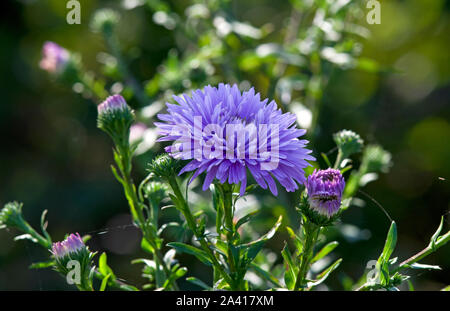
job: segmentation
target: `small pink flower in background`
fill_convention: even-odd
[[[65,49],[57,44],[53,42],[48,41],[44,43],[42,51],[42,58],[40,62],[40,66],[42,69],[51,73],[61,73],[66,66],[70,58],[70,53]]]
[[[72,253],[76,253],[82,250],[86,247],[82,239],[78,233],[74,234],[72,234],[67,237],[64,241],[60,242],[53,243],[52,250],[53,255],[58,259],[61,259],[68,255]]]

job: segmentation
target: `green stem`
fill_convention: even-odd
[[[144,203],[139,200],[134,184],[131,177],[131,156],[129,148],[125,147],[119,147],[118,151],[120,154],[120,166],[118,162],[119,169],[120,168],[122,177],[124,190],[130,206],[131,212],[143,234],[145,240],[151,245],[154,250],[154,258],[157,264],[162,266],[162,267],[167,280],[170,275],[170,270],[165,263],[160,249],[155,241],[155,238],[152,233],[147,230],[146,221],[143,210]],[[175,290],[179,290],[177,285],[174,281],[171,286]]]
[[[233,284],[232,280],[216,257],[213,252],[208,245],[208,243],[204,236],[197,231],[197,225],[194,218],[184,197],[181,192],[177,182],[175,176],[169,176],[167,180],[179,202],[181,205],[179,207],[181,211],[184,216],[189,227],[193,232],[200,244],[203,249],[208,255],[213,264],[214,268],[221,274],[224,279],[229,285]]]
[[[311,258],[312,260],[314,247],[320,232],[321,227],[318,226],[312,223],[305,219],[305,241],[303,251],[301,257],[301,262],[299,270],[297,275],[296,282],[294,287],[294,291],[301,290],[307,285],[306,277],[309,269]]]
[[[34,238],[35,238],[40,245],[47,249],[51,250],[52,246],[52,243],[37,232],[27,221],[23,220],[23,221],[22,225],[21,223],[19,229],[29,234]]]
[[[235,227],[233,222],[233,218],[232,191],[232,186],[226,183],[221,185],[220,185],[223,198],[224,207],[224,213],[225,225],[227,244],[227,254],[230,271],[232,276],[238,276],[237,266],[232,252],[232,248],[234,239],[235,231]],[[233,290],[239,290],[240,280],[234,280],[234,284],[230,284]]]
[[[389,273],[392,275],[404,269],[408,268],[413,264],[419,261],[437,250],[449,242],[450,238],[450,230],[447,233],[439,237],[435,243],[434,247],[428,246],[424,249],[418,253],[404,261],[396,268]],[[375,290],[383,287],[379,284],[365,283],[355,290],[358,291]]]
[[[450,231],[445,234],[439,237],[434,246],[434,247],[429,246],[424,249],[418,253],[406,260],[401,263],[400,264],[393,272],[394,273],[406,268],[408,268],[410,265],[419,261],[430,254],[434,252],[439,248],[445,245],[450,239]]]
[[[137,291],[138,289],[133,286],[127,284],[121,281],[116,279],[112,281],[111,282],[111,277],[109,281],[108,279],[108,285],[112,287],[113,288],[122,290],[127,291]],[[101,281],[104,279],[104,275],[103,275],[97,270],[95,270],[94,273],[94,277]],[[109,283],[112,282],[111,284]]]
[[[334,166],[334,169],[339,169],[341,163],[343,159],[343,154],[341,150],[339,148],[338,152]]]

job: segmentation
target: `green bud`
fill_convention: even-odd
[[[167,154],[163,154],[156,157],[152,162],[148,164],[148,171],[153,174],[157,177],[163,178],[167,178],[172,177],[177,175],[179,168],[180,170],[181,162],[178,160],[173,158]]]
[[[342,212],[342,209],[339,209],[339,211],[330,217],[319,213],[315,210],[311,208],[309,203],[308,196],[304,193],[301,197],[300,202],[297,208],[298,212],[309,221],[317,225],[317,226],[324,227],[333,225],[340,216]]]
[[[392,157],[390,153],[382,148],[381,146],[377,145],[368,145],[364,150],[362,159],[361,170],[365,173],[372,173],[381,172],[386,173],[392,165],[392,160],[391,162]]]
[[[344,158],[348,157],[353,154],[361,151],[364,143],[360,136],[356,133],[352,131],[348,130],[341,130],[333,135],[334,140],[339,149],[342,153]]]
[[[167,193],[168,189],[166,185],[163,183],[155,181],[152,181],[147,183],[143,189],[145,197],[153,202],[153,204],[158,205],[163,199],[167,197]]]
[[[12,227],[21,228],[25,222],[22,216],[22,208],[23,204],[21,203],[15,202],[11,202],[6,204],[2,210],[0,210],[0,228],[5,227]]]
[[[92,30],[95,32],[100,32],[108,35],[112,33],[119,20],[119,14],[115,11],[111,9],[107,8],[105,9],[101,9],[96,11],[94,15],[90,25]]]

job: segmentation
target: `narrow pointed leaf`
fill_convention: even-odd
[[[173,248],[182,253],[187,253],[193,255],[203,263],[210,266],[212,265],[212,263],[206,252],[195,247],[184,243],[178,242],[172,242],[167,244],[168,246]]]
[[[313,263],[321,259],[326,256],[338,246],[340,244],[336,241],[333,241],[324,246],[313,258],[311,262],[312,263]]]

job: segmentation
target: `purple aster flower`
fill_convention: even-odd
[[[307,190],[309,203],[311,208],[321,214],[330,217],[336,213],[337,213],[340,207],[343,192],[345,185],[344,179],[339,170],[329,168],[325,170],[315,170],[307,179],[305,185]]]
[[[82,239],[78,233],[74,234],[70,234],[64,241],[60,242],[53,243],[52,250],[53,255],[57,258],[55,259],[61,259],[70,254],[77,253],[82,250],[86,247]]]
[[[115,111],[120,110],[124,110],[128,109],[128,106],[125,100],[121,95],[118,94],[110,96],[108,98],[97,107],[99,115],[100,114],[107,112]]]
[[[155,122],[161,136],[160,141],[175,141],[166,150],[172,157],[191,161],[179,173],[194,171],[191,181],[203,172],[207,174],[202,189],[207,190],[215,177],[221,183],[240,184],[240,194],[244,195],[247,182],[247,169],[262,188],[268,189],[277,196],[277,188],[274,178],[288,191],[294,191],[305,181],[304,168],[310,165],[306,160],[316,160],[310,155],[311,151],[305,148],[308,141],[297,139],[305,134],[306,130],[295,128],[296,115],[281,112],[274,100],[268,103],[268,99],[261,100],[259,93],[255,93],[254,89],[241,93],[236,85],[220,84],[217,88],[208,86],[201,90],[194,90],[191,95],[173,96],[178,105],[167,104],[169,114],[158,114],[159,119],[166,122]]]
[[[45,70],[51,73],[61,73],[64,69],[68,63],[70,58],[70,53],[65,49],[57,44],[53,42],[48,41],[44,43],[42,51],[42,58],[40,62],[40,67]]]

